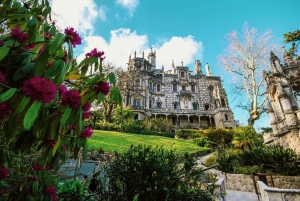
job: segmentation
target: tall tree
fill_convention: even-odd
[[[266,111],[264,104],[267,99],[266,94],[262,93],[264,89],[263,75],[262,70],[266,70],[270,68],[269,58],[271,49],[275,52],[280,52],[280,47],[274,39],[270,30],[260,33],[254,28],[248,28],[248,23],[245,23],[243,29],[243,34],[239,35],[237,31],[233,31],[227,35],[228,46],[225,50],[225,53],[219,56],[220,63],[224,68],[227,71],[233,74],[232,84],[233,88],[241,102],[238,106],[248,111],[249,113],[248,125],[253,126],[254,122],[259,119],[262,114]],[[249,101],[244,101],[246,95]]]
[[[300,60],[299,56],[297,56],[298,52],[299,52],[300,36],[300,30],[294,30],[296,31],[285,33],[283,34],[284,38],[284,42],[287,43],[291,43],[292,45],[288,52],[292,57],[296,57],[297,60]]]

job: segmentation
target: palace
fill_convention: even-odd
[[[151,50],[146,60],[143,52],[142,57],[137,57],[135,52],[133,58],[129,57],[127,73],[129,73],[132,83],[131,91],[128,89],[123,101],[124,106],[131,106],[136,115],[136,119],[142,120],[146,118],[164,118],[171,119],[175,128],[183,128],[187,127],[200,128],[232,128],[235,124],[234,117],[228,103],[226,92],[221,82],[221,78],[212,75],[208,63],[205,65],[206,75],[202,73],[202,66],[199,60],[195,61],[194,73],[186,66],[181,61],[181,66],[175,66],[173,61],[170,70],[164,71],[164,65],[161,70],[156,68],[156,52]]]

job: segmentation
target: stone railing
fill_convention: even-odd
[[[299,201],[300,199],[300,190],[296,189],[281,189],[274,187],[269,187],[264,183],[261,181],[257,181],[258,186],[259,188],[260,196],[260,200],[265,201]]]
[[[225,180],[224,178],[220,178],[215,184],[215,188],[214,192],[217,196],[218,194],[218,200],[221,201],[226,201],[226,193]]]

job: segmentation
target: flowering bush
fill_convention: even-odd
[[[49,0],[33,1],[3,0],[0,5],[0,145],[0,200],[58,200],[58,195],[56,191],[59,180],[54,174],[59,164],[65,160],[67,154],[77,157],[81,149],[85,159],[88,148],[87,138],[92,137],[93,131],[91,127],[85,127],[83,120],[90,117],[91,103],[99,104],[105,96],[121,105],[121,94],[115,87],[115,76],[112,72],[105,76],[102,72],[102,62],[104,58],[104,52],[93,49],[80,63],[73,59],[73,48],[81,44],[81,36],[71,27],[66,28],[62,34],[51,20]]]

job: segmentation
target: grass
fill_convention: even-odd
[[[93,137],[88,140],[89,148],[93,150],[97,150],[101,148],[105,151],[113,152],[117,150],[123,152],[129,149],[131,145],[136,145],[141,144],[150,145],[154,147],[158,146],[159,147],[161,146],[166,149],[175,149],[179,155],[183,155],[185,152],[192,153],[208,149],[206,148],[200,147],[195,144],[191,141],[185,140],[181,140],[170,138],[158,136],[145,135],[133,134],[117,132],[110,131],[94,130]]]

